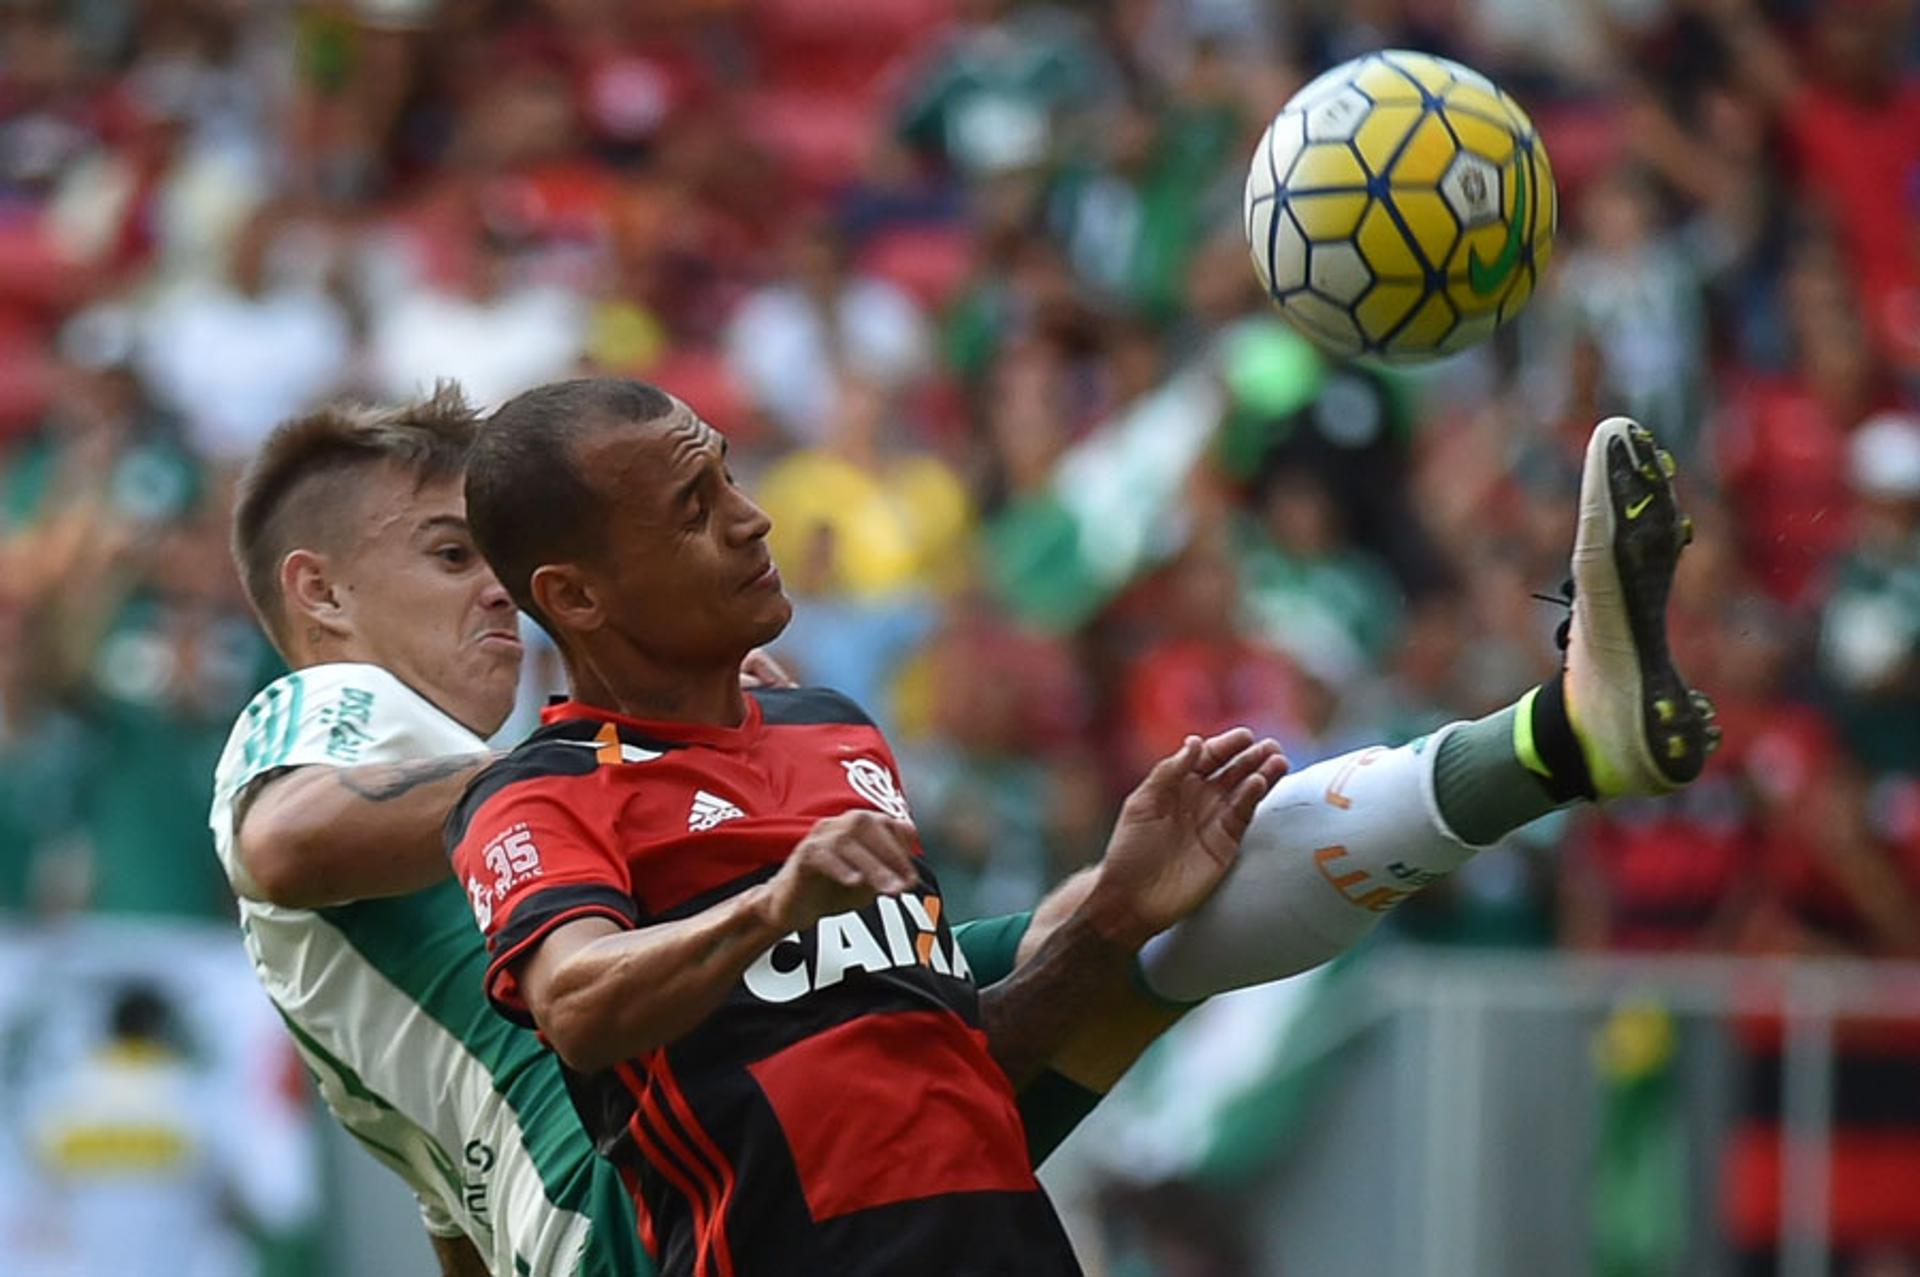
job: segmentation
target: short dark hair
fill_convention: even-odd
[[[590,559],[598,546],[606,515],[604,498],[579,470],[575,456],[577,445],[596,430],[611,425],[648,422],[670,415],[676,402],[660,388],[631,379],[589,378],[547,384],[507,400],[481,427],[469,458],[466,480],[467,515],[477,545],[518,607],[552,632],[553,627],[532,599],[531,576],[540,565]]]
[[[353,498],[366,470],[385,463],[413,476],[416,486],[461,475],[479,423],[456,383],[444,381],[424,400],[387,408],[350,404],[332,405],[277,426],[248,465],[238,484],[231,549],[249,600],[269,634],[285,654],[287,627],[279,576],[286,555],[299,547],[338,548],[349,530],[346,519],[358,508]]]

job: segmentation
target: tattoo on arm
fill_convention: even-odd
[[[392,764],[373,764],[338,770],[335,774],[340,784],[356,796],[375,803],[395,800],[424,785],[466,773],[477,771],[491,762],[494,756],[490,754],[475,754]]]
[[[1003,980],[981,991],[981,1017],[992,1053],[1017,1090],[1038,1075],[1082,1019],[1112,998],[1130,980],[1134,951],[1102,935],[1090,921],[1076,915],[1055,929],[1034,955]]]

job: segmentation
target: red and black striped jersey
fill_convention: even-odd
[[[596,1075],[567,1075],[577,1110],[601,1154],[619,1166],[639,1208],[643,1235],[668,1277],[853,1277],[929,1273],[952,1277],[1078,1274],[1069,1244],[1033,1175],[1011,1086],[988,1052],[971,974],[950,930],[935,877],[922,859],[917,889],[787,935],[752,965],[712,1016],[671,1045]],[[547,710],[543,729],[474,782],[448,822],[448,846],[489,946],[488,995],[505,1015],[531,1024],[516,983],[517,964],[558,924],[594,914],[637,928],[688,917],[771,877],[817,820],[866,807],[909,818],[885,737],[851,701],[828,690],[800,689],[753,692],[739,728],[645,722],[568,701]]]

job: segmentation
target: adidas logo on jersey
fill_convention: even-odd
[[[725,799],[701,789],[694,797],[689,817],[689,830],[693,832],[704,832],[726,821],[743,817],[745,813],[737,806]]]

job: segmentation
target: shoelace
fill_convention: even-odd
[[[1563,607],[1566,611],[1566,615],[1557,628],[1554,637],[1558,649],[1563,652],[1567,651],[1570,641],[1572,611],[1575,595],[1575,583],[1570,577],[1561,584],[1559,594],[1532,593],[1531,597],[1535,600]]]

